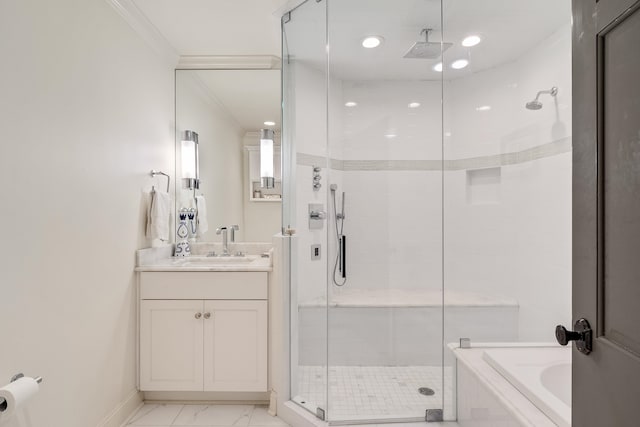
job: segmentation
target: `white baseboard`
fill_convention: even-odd
[[[134,389],[130,394],[111,411],[96,427],[121,427],[124,423],[131,415],[136,410],[143,404],[142,393]]]

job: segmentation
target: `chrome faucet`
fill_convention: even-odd
[[[222,238],[223,242],[222,241],[223,247],[223,251],[222,256],[230,256],[230,253],[228,247],[227,227],[220,227],[216,229],[216,234],[218,235],[222,234]]]
[[[237,225],[231,225],[230,227],[229,225],[230,235],[230,242],[233,243],[235,242],[235,231],[239,230],[239,226]]]

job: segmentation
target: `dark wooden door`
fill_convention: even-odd
[[[573,348],[573,427],[640,427],[640,0],[573,0],[573,318],[586,318],[593,329],[593,351],[586,355]]]

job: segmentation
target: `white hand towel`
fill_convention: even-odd
[[[203,195],[196,196],[197,218],[197,234],[200,235],[204,234],[208,229],[207,212],[206,203],[205,199]]]
[[[149,209],[147,224],[147,237],[151,239],[158,239],[164,241],[169,241],[169,227],[171,207],[171,201],[169,193],[157,191],[151,193],[151,203]]]

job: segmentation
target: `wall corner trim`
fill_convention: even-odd
[[[158,55],[172,67],[175,67],[179,60],[180,56],[167,40],[136,5],[133,0],[105,0],[130,26]]]

